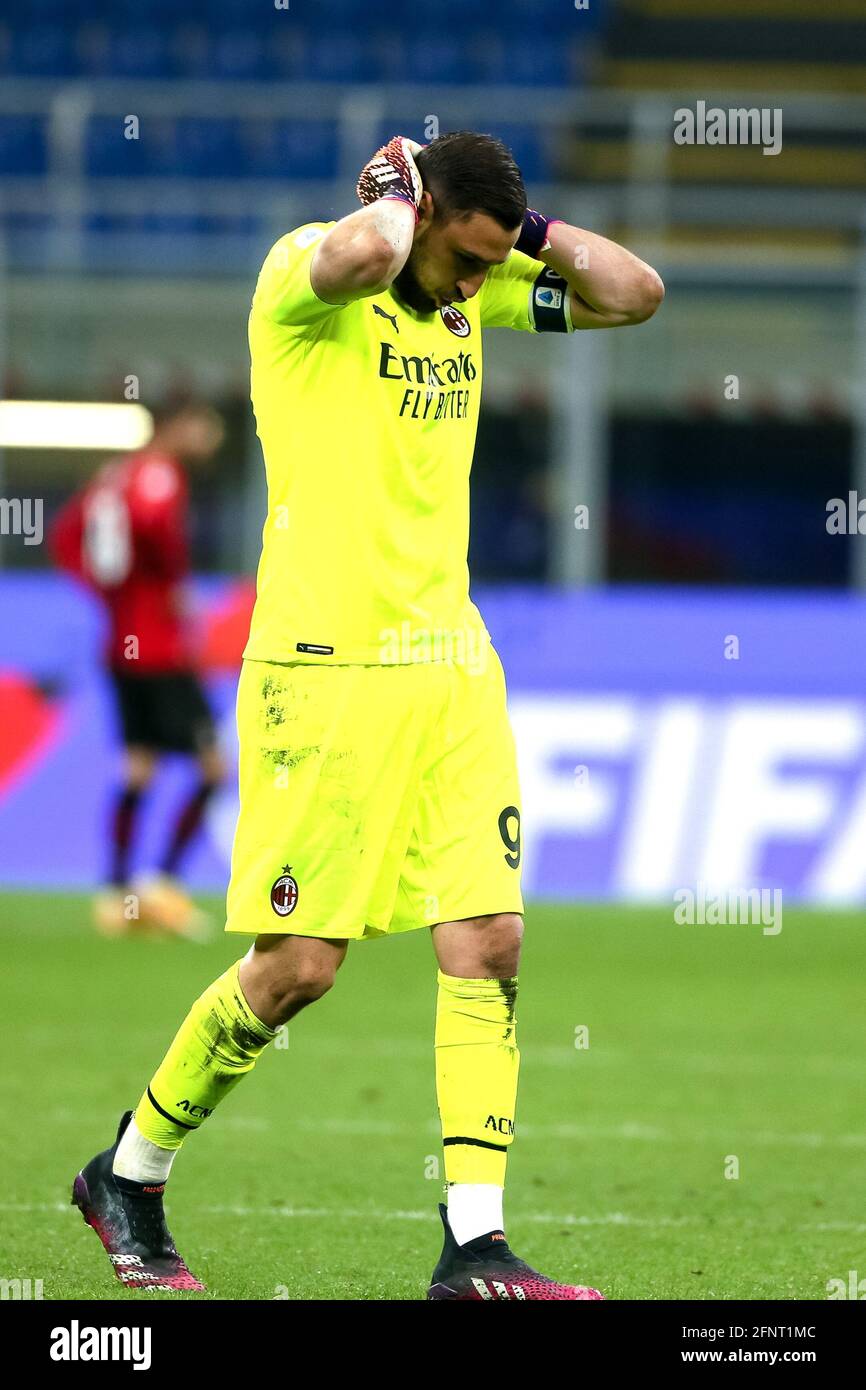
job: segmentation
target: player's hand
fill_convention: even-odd
[[[367,205],[384,198],[393,198],[408,202],[415,209],[416,216],[423,190],[421,178],[414,158],[424,147],[409,138],[397,136],[380,148],[363,169],[357,184],[357,194],[362,204]]]
[[[561,219],[549,219],[543,214],[527,207],[524,217],[520,235],[515,245],[515,249],[539,260],[542,251],[549,247],[548,234],[549,221]]]

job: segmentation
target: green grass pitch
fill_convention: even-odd
[[[681,926],[670,910],[583,905],[529,909],[518,1010],[521,1086],[506,1198],[509,1238],[517,1253],[550,1276],[595,1284],[611,1299],[823,1299],[828,1279],[866,1275],[862,1173],[866,1143],[864,1096],[863,921],[855,914],[786,913],[780,935],[764,936],[758,926]],[[287,1048],[271,1049],[176,1160],[166,1207],[180,1250],[215,1299],[421,1299],[440,1248],[441,1175],[432,1057],[435,964],[426,931],[352,946],[333,992],[289,1024]],[[97,1238],[67,1203],[77,1168],[111,1141],[120,1111],[134,1104],[193,998],[246,947],[246,939],[221,936],[211,945],[145,940],[103,941],[90,930],[87,899],[72,894],[0,894],[3,964],[1,1277],[43,1279],[43,1298],[118,1299],[136,1297],[116,1282]]]

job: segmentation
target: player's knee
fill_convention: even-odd
[[[334,985],[337,967],[329,961],[315,960],[293,961],[289,969],[281,967],[279,962],[274,962],[274,968],[269,971],[264,983],[270,998],[272,1014],[286,1021],[296,1012],[323,997]]]
[[[290,995],[298,1002],[308,1003],[315,1002],[331,989],[335,981],[336,971],[334,967],[323,963],[311,962],[296,969],[288,986]]]
[[[501,979],[513,977],[518,973],[521,945],[524,926],[522,917],[515,913],[505,913],[491,916],[485,920],[480,947],[480,958],[481,972],[484,977]]]

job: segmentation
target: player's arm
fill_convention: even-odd
[[[539,259],[564,278],[569,288],[569,306],[572,326],[577,329],[607,328],[641,324],[654,314],[664,298],[664,285],[656,271],[625,248],[602,236],[560,221],[548,223],[546,242],[537,254]]]
[[[405,137],[396,136],[374,154],[362,171],[357,184],[357,192],[363,208],[339,221],[315,249],[309,280],[318,299],[336,305],[379,294],[388,288],[404,266],[412,246],[422,191],[422,182],[414,158],[422,146]]]
[[[422,185],[412,154],[422,147],[403,137],[396,137],[374,155],[363,170],[357,188],[363,207],[332,225],[308,224],[281,238],[267,255],[258,279],[252,307],[253,317],[261,317],[299,334],[314,333],[323,322],[352,302],[381,293],[390,286],[405,264],[412,246]]]
[[[320,325],[354,301],[378,293],[392,282],[408,255],[414,230],[414,212],[392,200],[378,210],[366,207],[332,225],[309,224],[285,235],[271,248],[260,271],[253,299],[251,321],[268,321],[299,335],[315,333]]]
[[[480,290],[480,315],[482,327],[503,327],[537,333],[569,333],[575,330],[626,326],[643,322],[654,314],[664,296],[664,286],[654,270],[615,242],[561,222],[550,222],[534,210],[527,210],[520,236],[508,260],[491,268]]]
[[[412,204],[389,196],[342,218],[316,246],[310,268],[310,284],[318,299],[336,306],[381,293],[389,287],[406,262],[412,245],[417,216]]]

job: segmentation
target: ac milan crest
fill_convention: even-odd
[[[299,894],[299,887],[297,881],[291,874],[289,865],[284,865],[282,875],[277,878],[272,887],[270,893],[271,906],[276,914],[281,917],[286,917],[292,913],[297,905]]]
[[[452,305],[445,305],[440,310],[441,317],[446,327],[455,335],[462,338],[468,337],[470,332],[470,325],[464,314],[458,309]]]

